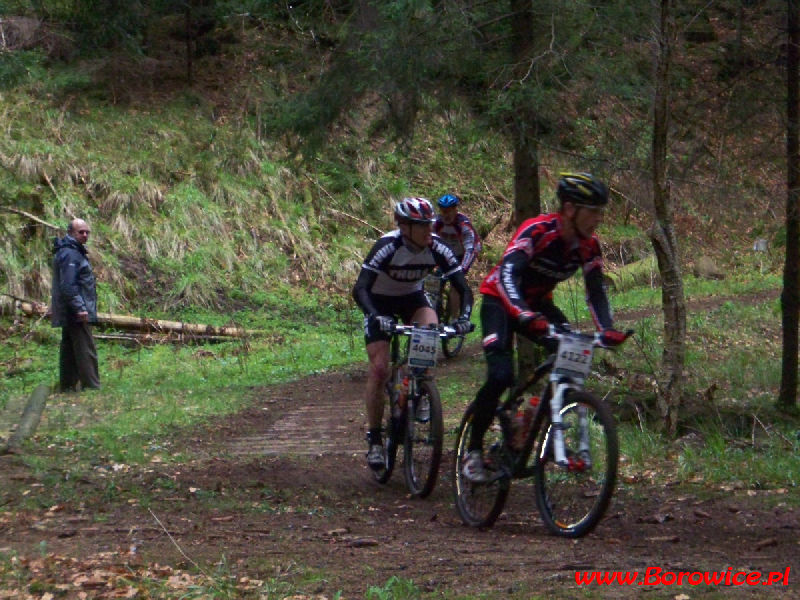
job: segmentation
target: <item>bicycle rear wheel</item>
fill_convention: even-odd
[[[446,280],[442,285],[440,320],[443,323],[448,324],[454,320],[457,316],[451,314],[449,303],[452,287]],[[462,349],[465,339],[465,335],[457,335],[455,336],[442,338],[442,350],[446,357],[451,358],[455,357]]]
[[[502,512],[510,487],[511,478],[506,466],[507,462],[504,457],[502,432],[496,417],[484,436],[484,443],[487,450],[484,454],[485,467],[490,475],[490,480],[484,483],[472,483],[463,475],[463,466],[466,461],[474,414],[474,403],[470,403],[463,417],[456,437],[453,480],[454,501],[457,511],[464,524],[474,527],[491,527]]]
[[[559,536],[573,538],[584,536],[594,529],[606,511],[615,487],[618,459],[618,441],[614,419],[606,405],[592,394],[581,391],[568,394],[561,412],[568,466],[559,466],[554,461],[552,447],[553,430],[548,407],[538,434],[535,447],[535,496],[537,505],[546,526],[553,533]]]
[[[402,443],[403,430],[405,425],[401,418],[400,422],[392,416],[394,404],[395,404],[394,393],[391,389],[391,386],[387,386],[386,394],[388,401],[384,411],[383,426],[383,442],[385,453],[385,461],[383,466],[378,469],[370,469],[377,482],[383,484],[389,481],[395,465],[398,446]],[[390,381],[394,380],[393,376]]]
[[[406,417],[404,467],[405,480],[408,488],[413,496],[421,498],[427,497],[434,489],[437,479],[441,460],[443,439],[444,435],[442,409],[439,392],[434,382],[430,380],[420,380],[419,385],[419,392],[414,398],[410,398]]]

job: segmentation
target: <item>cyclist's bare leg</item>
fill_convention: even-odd
[[[385,382],[389,374],[389,362],[390,346],[388,341],[376,341],[366,345],[369,363],[367,378],[366,401],[366,407],[368,426],[368,430],[376,430],[380,429],[383,416],[384,403],[383,390]]]
[[[422,327],[432,324],[438,324],[438,321],[436,313],[434,309],[429,307],[421,307],[414,312],[411,321],[412,323],[416,323]]]
[[[457,318],[460,314],[461,302],[461,298],[459,292],[451,287],[450,292],[448,296],[448,305],[449,313],[452,319]]]

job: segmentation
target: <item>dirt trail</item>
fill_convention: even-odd
[[[480,531],[462,526],[452,506],[449,447],[438,486],[430,498],[421,501],[408,498],[400,471],[384,487],[374,482],[365,465],[362,403],[363,371],[355,371],[317,375],[294,383],[256,390],[252,408],[171,440],[169,450],[195,457],[185,464],[154,463],[140,468],[103,466],[80,477],[83,499],[66,499],[54,510],[16,510],[21,494],[41,493],[42,480],[33,476],[17,456],[0,458],[0,502],[8,511],[0,514],[0,550],[35,558],[43,549],[66,560],[98,559],[106,571],[157,567],[213,573],[222,559],[231,573],[264,581],[300,583],[306,597],[364,598],[370,586],[382,587],[393,576],[412,580],[420,589],[490,597],[532,597],[587,598],[588,591],[575,583],[576,571],[636,571],[641,579],[650,567],[672,572],[791,571],[787,586],[647,585],[648,597],[800,598],[800,522],[797,509],[787,504],[788,490],[759,491],[674,485],[654,486],[645,477],[622,482],[607,516],[592,535],[574,542],[549,536],[537,516],[531,491],[515,481],[507,509],[492,530]],[[589,597],[639,598],[642,587],[615,584],[595,589]],[[465,370],[478,351],[468,347],[466,353],[447,367]],[[92,597],[111,597],[116,590],[100,586]],[[72,587],[60,597],[80,597]]]

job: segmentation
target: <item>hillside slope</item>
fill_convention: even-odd
[[[187,86],[179,46],[170,36],[154,37],[148,57],[138,59],[118,53],[66,63],[49,61],[39,48],[14,50],[25,71],[0,97],[7,134],[0,142],[2,204],[61,228],[72,214],[88,218],[96,232],[91,243],[106,310],[173,314],[194,310],[280,309],[299,295],[311,294],[336,308],[349,307],[348,291],[367,246],[380,230],[390,229],[390,199],[413,193],[434,198],[449,190],[459,191],[487,242],[481,273],[497,258],[508,235],[513,177],[507,139],[488,130],[457,100],[442,114],[433,102],[422,113],[412,143],[407,147],[369,129],[379,99],[368,95],[337,124],[326,147],[312,160],[298,161],[292,136],[266,137],[271,107],[313,84],[315,71],[329,59],[330,44],[309,43],[308,31],[288,22],[242,21],[228,26],[217,53],[195,59],[193,84]],[[714,33],[705,43],[683,42],[676,59],[672,175],[677,227],[689,262],[701,249],[726,264],[737,264],[759,236],[780,243],[782,173],[780,104],[765,101],[780,65],[763,53],[778,15],[760,8],[759,18],[744,32],[721,8],[704,20]],[[603,163],[616,197],[603,234],[611,260],[633,260],[648,252],[644,232],[649,225],[648,141],[647,114],[623,96],[597,96],[590,109],[573,100],[578,96],[565,89],[561,140],[569,143],[542,147],[541,170],[545,208],[552,208],[551,188],[560,169]],[[49,284],[49,239],[56,231],[21,213],[4,211],[0,285],[10,294],[46,301]],[[649,41],[632,38],[627,51],[648,62]],[[738,43],[735,59],[720,53]]]

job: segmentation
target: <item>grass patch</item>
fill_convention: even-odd
[[[743,436],[726,435],[725,430],[711,425],[702,428],[702,443],[699,447],[687,446],[677,458],[681,479],[689,481],[702,482],[706,484],[726,484],[733,488],[753,490],[782,490],[786,493],[787,488],[797,488],[800,483],[800,463],[796,457],[800,446],[797,424],[780,427],[771,427],[766,431],[759,431],[754,427],[753,439],[749,444]],[[789,494],[786,499],[793,498],[796,494]]]
[[[167,461],[180,461],[185,458],[169,446],[170,431],[190,427],[210,417],[237,411],[251,401],[253,388],[280,383],[309,373],[320,372],[362,361],[364,357],[363,344],[357,322],[341,321],[306,323],[251,317],[248,324],[261,325],[274,332],[264,338],[202,346],[152,346],[131,350],[112,342],[98,341],[103,390],[78,394],[57,394],[52,397],[38,430],[36,444],[58,450],[89,463],[118,463],[135,464],[149,461],[156,455]],[[34,330],[38,341],[34,345],[15,338],[0,351],[3,363],[19,365],[15,377],[0,379],[6,401],[21,407],[31,389],[43,381],[55,383],[57,379],[58,331],[39,324]],[[32,463],[33,467],[46,470],[46,466]],[[194,314],[201,319],[210,315]]]

